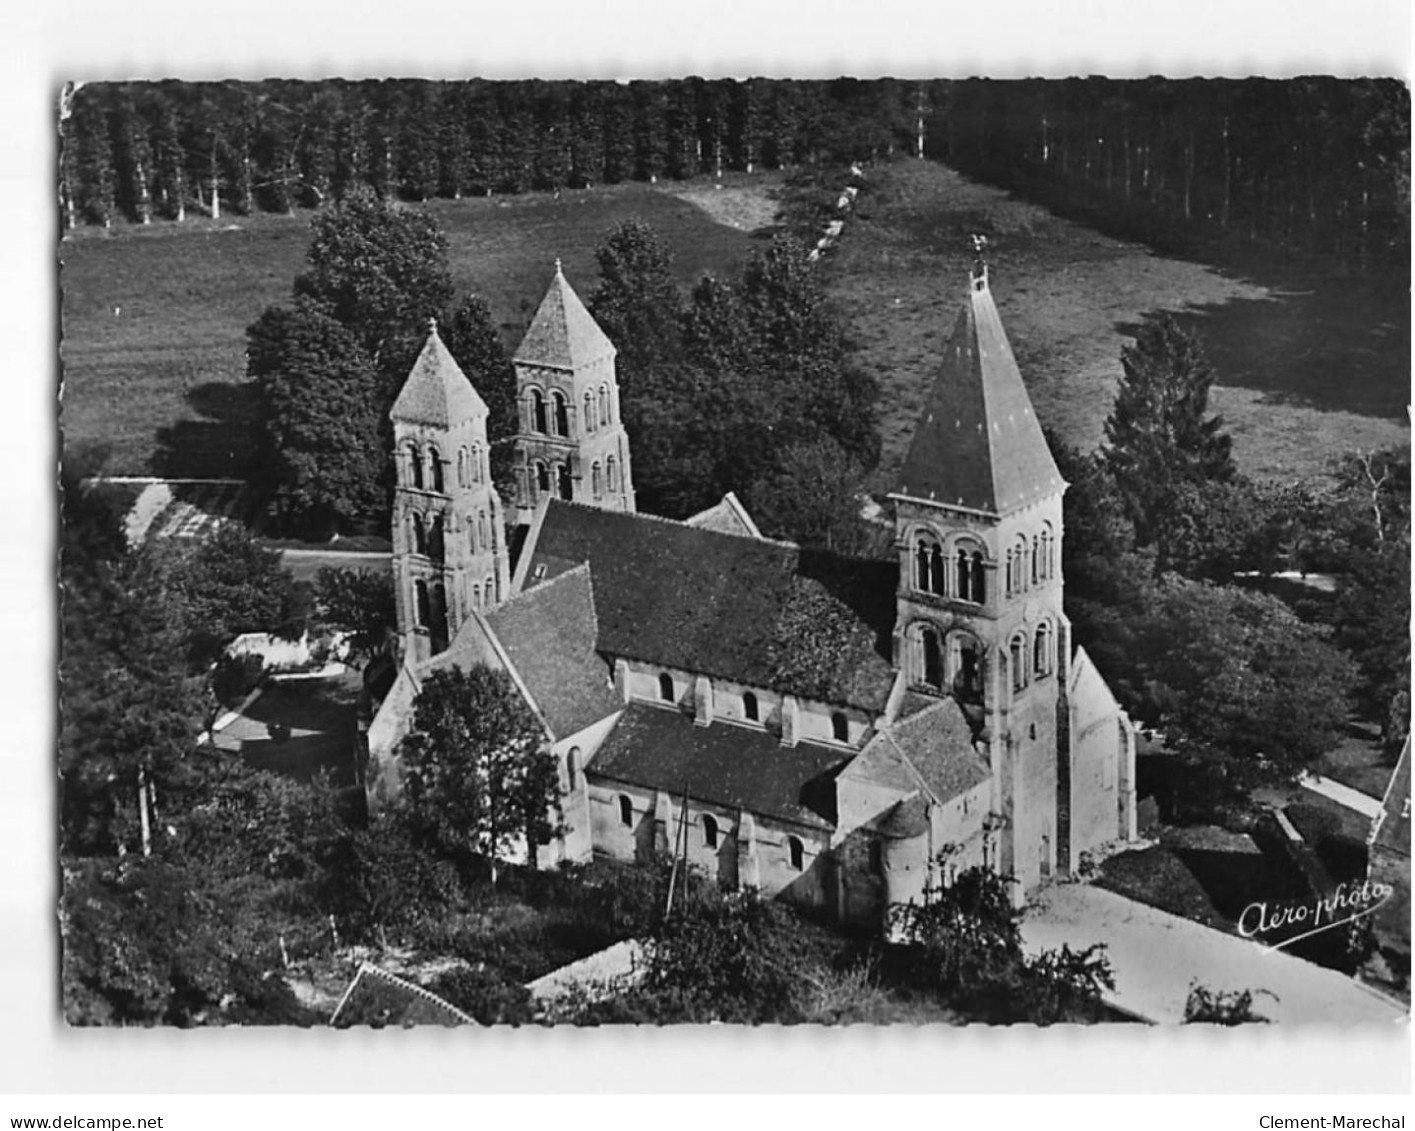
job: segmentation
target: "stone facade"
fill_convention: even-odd
[[[992,302],[985,271],[977,271],[892,499],[896,556],[894,563],[823,561],[763,536],[734,496],[682,524],[635,513],[627,436],[619,418],[613,349],[558,271],[516,357],[521,414],[515,454],[519,556],[507,586],[500,543],[491,543],[494,585],[467,600],[466,581],[487,567],[451,557],[433,564],[395,530],[401,602],[425,576],[455,589],[445,651],[411,655],[369,730],[369,797],[375,811],[398,795],[397,744],[406,731],[420,679],[440,665],[481,663],[506,670],[542,721],[561,774],[565,836],[537,858],[543,866],[602,857],[628,862],[674,851],[724,885],[757,889],[862,924],[881,925],[891,904],[920,900],[962,868],[982,864],[1015,877],[1016,898],[1079,866],[1086,852],[1135,836],[1134,731],[1084,651],[1072,653],[1061,569],[1064,491]],[[488,484],[420,486],[410,463],[400,475],[398,520],[500,506]],[[435,426],[394,415],[400,443],[411,452],[485,444],[484,413]],[[809,622],[824,609],[836,625],[828,646],[812,637]]]

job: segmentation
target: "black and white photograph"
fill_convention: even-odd
[[[989,1035],[1024,1029],[1044,1044],[1181,1032],[1225,1039],[1309,1031],[1408,1035],[1410,996],[1410,85],[1402,69],[935,66],[823,55],[814,65],[714,63],[664,51],[660,65],[360,67],[97,69],[50,75],[53,264],[55,712],[48,771],[54,1024],[75,1037],[134,1031],[377,1034],[383,1048],[436,1029],[486,1041],[571,1029],[599,1042],[652,1028]]]

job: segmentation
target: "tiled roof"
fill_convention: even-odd
[[[467,420],[476,414],[487,415],[487,406],[442,341],[433,322],[430,327],[428,338],[390,412],[390,418],[395,421],[445,427]]]
[[[573,370],[587,363],[614,356],[615,349],[566,280],[557,261],[555,276],[513,358],[516,362]]]
[[[817,828],[832,828],[835,821],[833,779],[851,757],[848,751],[805,743],[785,748],[774,734],[721,722],[703,728],[679,711],[635,703],[629,705],[586,769],[588,776],[666,792],[677,799],[685,790],[691,799]]]
[[[485,614],[486,621],[557,739],[573,734],[619,710],[623,702],[613,690],[608,667],[595,650],[597,629],[590,567],[582,565],[548,583],[529,590]]]
[[[974,748],[971,730],[958,705],[952,699],[942,699],[902,721],[880,729],[842,776],[902,791],[924,788],[940,803],[948,801],[987,780],[991,772],[989,766]]]
[[[543,583],[570,562],[590,562],[602,652],[825,701],[880,711],[886,703],[895,676],[890,661],[898,570],[895,563],[849,561],[786,543],[745,538],[660,519],[551,500],[532,535],[524,585]]]
[[[365,963],[360,969],[342,997],[330,1019],[330,1025],[337,1028],[431,1025],[454,1026],[476,1023],[473,1018],[430,992],[404,979]]]
[[[930,393],[901,472],[899,494],[999,515],[1059,492],[1064,485],[1037,420],[985,278],[974,283],[945,350],[941,372]]]

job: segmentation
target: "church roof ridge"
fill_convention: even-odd
[[[924,411],[902,467],[897,495],[991,515],[1007,514],[1061,491],[1066,486],[1050,452],[994,302],[984,266],[971,275],[969,293],[944,352],[941,369],[925,401]]]
[[[435,319],[429,319],[428,336],[389,413],[390,420],[446,428],[475,416],[488,414],[487,405],[441,339]]]
[[[557,258],[555,274],[513,358],[513,362],[570,370],[595,361],[614,357],[617,351],[566,279]]]
[[[611,511],[607,513],[621,514],[633,519],[688,529],[716,537],[739,539],[743,536],[703,526],[696,526],[688,519],[675,519],[642,511]],[[799,552],[802,548],[800,543],[759,534],[746,540],[756,543],[761,543]],[[557,506],[595,512],[605,512],[605,508],[588,502],[553,498],[548,501]]]

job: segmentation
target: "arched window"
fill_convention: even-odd
[[[593,393],[587,389],[584,395],[584,413],[585,427],[587,432],[592,432],[596,430],[597,424],[595,412],[595,402]]]
[[[481,590],[479,585],[474,585],[472,592],[472,604],[474,608],[480,609],[482,604]]]
[[[667,702],[671,702],[675,701],[675,687],[673,679],[671,675],[667,673],[661,673],[658,678],[659,686],[659,695],[660,699]]]
[[[749,691],[744,693],[743,698],[743,712],[746,719],[754,722],[759,721],[759,707],[758,700],[754,693]]]
[[[567,464],[562,463],[557,465],[557,481],[559,497],[567,502],[573,498],[573,488],[570,470]]]
[[[834,712],[831,716],[832,734],[835,741],[842,743],[848,741],[849,733],[848,720],[842,712]]]
[[[539,389],[531,389],[532,425],[533,432],[544,434],[549,432],[546,404],[544,396]]]
[[[480,444],[473,444],[469,460],[469,482],[478,482],[482,481],[482,454]]]
[[[926,685],[942,690],[944,681],[942,648],[938,632],[931,627],[925,625],[920,632],[920,642],[922,654],[922,671],[923,681]]]
[[[566,399],[559,390],[552,392],[552,400],[554,412],[554,429],[556,434],[560,436],[569,436],[569,429],[568,408]]]
[[[718,823],[714,817],[708,814],[704,814],[701,819],[704,847],[715,850],[718,846],[719,828]]]
[[[960,548],[957,555],[955,572],[957,592],[959,599],[979,604],[985,603],[985,577],[983,557],[979,551]]]
[[[921,591],[940,595],[944,594],[944,565],[941,548],[937,541],[926,536],[917,538],[915,560],[916,588]]]
[[[549,468],[543,461],[535,461],[535,484],[537,491],[537,497],[549,495],[551,491],[551,480]]]
[[[794,836],[788,836],[787,843],[791,869],[801,871],[804,866],[804,846],[801,840]]]
[[[415,553],[426,555],[428,547],[426,531],[421,514],[413,513],[411,517],[413,548]]]
[[[489,576],[485,579],[484,586],[484,598],[488,607],[500,601],[499,579],[494,581],[493,576]]]
[[[599,391],[599,405],[600,409],[599,414],[601,420],[607,424],[611,422],[612,418],[611,410],[612,406],[607,384],[601,384]]]
[[[464,448],[459,448],[457,455],[457,483],[458,487],[467,487],[469,483],[468,451]]]
[[[606,470],[607,488],[611,493],[618,490],[617,473],[617,464],[616,457],[612,454],[607,457],[606,464]]]
[[[440,562],[445,561],[445,545],[443,521],[443,515],[437,515],[432,518],[428,538],[428,554],[434,560]]]
[[[1042,579],[1048,579],[1054,576],[1053,541],[1051,530],[1049,526],[1044,526],[1040,536],[1040,558],[1039,571]]]
[[[1038,627],[1034,641],[1033,671],[1036,676],[1043,676],[1049,674],[1051,670],[1051,653],[1052,655],[1050,625],[1045,623]]]
[[[477,537],[475,523],[469,520],[468,523],[468,540],[469,552],[474,555],[477,551]]]
[[[429,468],[431,476],[431,490],[440,493],[444,491],[443,465],[437,447],[429,445],[427,453]]]
[[[1009,649],[1012,673],[1012,687],[1014,691],[1020,691],[1028,684],[1028,669],[1026,661],[1026,651],[1025,640],[1020,634],[1012,638]]]
[[[633,807],[631,799],[628,796],[620,794],[618,798],[618,802],[620,822],[624,827],[632,827],[633,823]]]
[[[948,638],[948,665],[946,673],[951,693],[962,702],[981,702],[983,685],[982,658],[980,646],[972,637],[956,632]]]
[[[488,546],[491,541],[489,534],[486,510],[481,510],[478,515],[478,526],[479,536],[481,543],[484,547]]]
[[[602,496],[602,489],[601,466],[599,462],[595,461],[592,466],[592,487],[593,497],[597,499]]]
[[[1039,536],[1033,536],[1031,550],[1031,561],[1030,578],[1031,584],[1035,586],[1040,580],[1039,570],[1041,569],[1042,557],[1040,550],[1041,545]]]
[[[427,582],[419,579],[415,584],[415,598],[417,621],[417,625],[421,627],[427,627],[431,624],[432,616],[430,597]]]
[[[571,789],[575,788],[580,770],[581,747],[574,746],[567,752],[566,761],[567,787]]]
[[[417,489],[422,489],[424,485],[423,470],[420,454],[415,444],[409,444],[407,451],[407,459],[410,472],[410,485]]]

